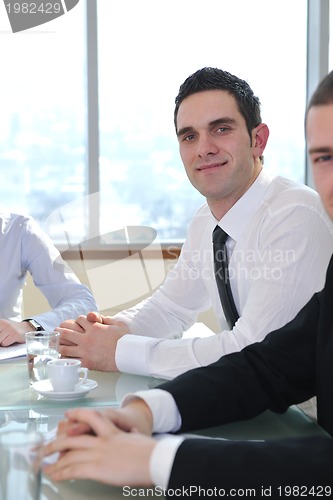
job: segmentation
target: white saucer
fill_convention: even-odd
[[[79,399],[83,397],[98,386],[97,382],[91,379],[87,379],[86,382],[81,385],[71,392],[54,392],[53,388],[49,379],[35,382],[31,387],[34,390],[41,395],[47,398],[52,400],[63,401],[69,401]]]

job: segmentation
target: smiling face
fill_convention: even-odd
[[[325,208],[331,218],[333,219],[333,103],[326,105],[320,105],[311,107],[308,113],[306,123],[306,130],[309,154],[313,172],[314,181]]]
[[[266,124],[261,124],[253,130],[250,138],[246,125],[245,120],[239,111],[235,99],[228,92],[219,90],[209,90],[193,94],[185,98],[180,105],[177,118],[177,134],[182,161],[189,179],[196,189],[206,198],[212,212],[219,220],[247,190],[260,172],[262,165],[259,158],[262,154],[265,148],[269,133]]]

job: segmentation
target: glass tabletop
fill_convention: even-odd
[[[0,432],[17,429],[36,430],[44,435],[45,440],[52,439],[56,432],[58,422],[62,419],[67,408],[82,406],[102,409],[108,406],[118,406],[125,395],[131,392],[157,387],[163,380],[126,374],[105,372],[89,371],[89,379],[97,381],[98,386],[84,397],[74,401],[57,401],[49,400],[32,390],[29,386],[27,363],[26,358],[20,358],[0,363],[1,404],[0,415]],[[193,435],[236,440],[240,439],[255,440],[276,439],[295,436],[326,435],[323,430],[297,407],[291,407],[285,414],[277,414],[267,411],[252,419],[190,433]],[[91,481],[69,481],[57,484],[50,482],[47,477],[43,476],[41,500],[81,500],[93,498],[97,500],[108,499],[120,500],[125,494],[122,488],[116,488]],[[153,498],[164,498],[160,491],[148,493]],[[136,496],[149,496],[143,490],[135,492]]]
[[[138,390],[143,390],[157,386],[162,380],[150,378],[117,373],[93,371],[89,370],[88,378],[97,382],[98,386],[79,399],[63,401],[54,400],[50,400],[33,390],[29,385],[27,362],[26,357],[0,362],[1,411],[10,411],[31,410],[37,412],[44,410],[52,411],[59,409],[63,412],[66,408],[78,406],[96,407],[111,406],[118,406],[125,394]]]

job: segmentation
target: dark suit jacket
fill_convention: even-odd
[[[179,408],[182,419],[181,433],[253,417],[267,409],[277,412],[285,412],[290,405],[304,401],[317,394],[318,422],[328,433],[327,437],[307,437],[261,442],[233,442],[210,439],[188,439],[183,442],[176,455],[168,487],[175,488],[194,486],[205,488],[223,488],[228,491],[232,488],[256,488],[256,497],[262,497],[261,488],[272,488],[272,498],[287,498],[288,494],[280,493],[276,488],[297,485],[308,489],[314,486],[315,496],[333,497],[333,397],[333,256],[327,272],[325,288],[322,292],[315,294],[294,320],[282,328],[269,334],[263,342],[254,344],[237,353],[225,356],[212,365],[190,371],[160,386],[172,394]],[[326,494],[319,495],[321,487],[332,486],[331,496]],[[301,496],[301,491],[290,498]]]

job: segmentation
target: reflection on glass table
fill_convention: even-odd
[[[157,386],[160,380],[146,377],[134,376],[126,374],[98,372],[99,371],[89,371],[88,378],[97,383],[97,387],[86,394],[81,399],[60,401],[56,400],[50,400],[31,389],[29,385],[27,362],[25,357],[23,358],[0,362],[1,409],[13,411],[17,410],[32,409],[35,411],[46,409],[66,408],[76,406],[117,406],[125,394],[134,390],[141,390]]]

